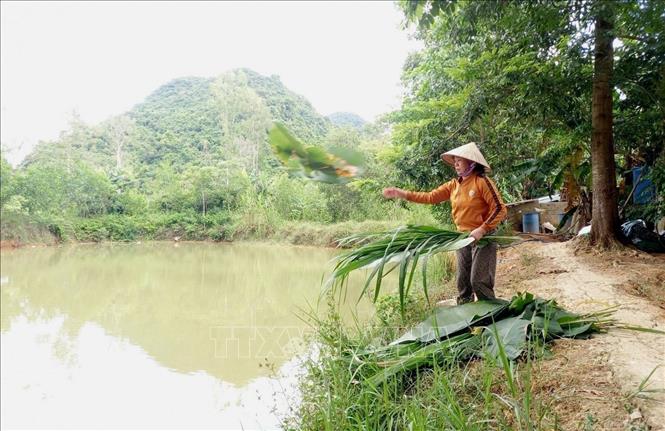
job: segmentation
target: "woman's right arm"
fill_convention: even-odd
[[[437,204],[444,201],[449,200],[453,183],[457,179],[454,179],[446,183],[445,183],[438,188],[429,192],[414,192],[392,187],[387,188],[383,190],[383,196],[387,198],[398,198],[418,203],[431,204]]]
[[[396,198],[403,199],[407,199],[407,196],[408,192],[402,189],[394,187],[388,187],[383,190],[383,196],[388,199],[392,199]]]

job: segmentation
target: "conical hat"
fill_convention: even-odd
[[[484,166],[487,170],[487,171],[491,170],[490,166],[474,142],[469,142],[471,143],[466,144],[444,153],[441,157],[445,162],[454,167],[454,157],[460,157],[480,164]]]

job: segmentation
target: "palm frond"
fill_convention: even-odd
[[[343,289],[351,272],[360,269],[370,270],[359,298],[365,295],[373,283],[373,301],[377,299],[381,290],[383,279],[395,269],[399,269],[398,286],[400,309],[404,314],[404,304],[413,282],[415,272],[418,264],[422,263],[422,282],[426,297],[428,297],[426,274],[426,268],[429,257],[437,253],[455,251],[472,244],[475,240],[468,233],[447,230],[425,225],[407,225],[388,232],[352,235],[339,241],[340,247],[356,247],[338,257],[335,267],[326,287]],[[478,241],[478,247],[493,243],[504,245],[511,244],[519,239],[519,237],[488,235]]]
[[[361,153],[347,148],[334,148],[327,150],[319,146],[302,144],[282,123],[275,122],[269,131],[268,138],[274,152],[277,157],[292,175],[320,182],[334,184],[344,184],[359,177],[363,171],[363,157]]]

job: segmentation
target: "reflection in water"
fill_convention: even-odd
[[[2,253],[1,319],[2,341],[2,426],[138,426],[237,427],[275,427],[275,418],[269,414],[272,407],[282,412],[286,401],[272,394],[283,392],[284,383],[272,378],[268,369],[280,369],[293,376],[293,357],[306,326],[295,315],[296,308],[316,303],[323,273],[330,270],[331,250],[256,244],[242,245],[149,243],[26,249]],[[362,302],[358,314],[367,314],[368,304]],[[269,387],[278,383],[280,390]]]

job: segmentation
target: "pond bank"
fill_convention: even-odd
[[[422,318],[431,307],[419,299],[411,302],[407,319],[402,321],[396,312],[385,314],[385,298],[377,307],[376,319],[368,325],[358,329],[341,328],[333,311],[327,319],[315,321],[317,342],[322,346],[318,359],[306,364],[307,373],[301,380],[303,400],[298,412],[285,420],[288,429],[396,429],[537,430],[545,429],[568,430],[663,430],[662,392],[665,364],[664,336],[616,329],[588,340],[561,340],[554,344],[551,355],[528,357],[507,368],[490,360],[481,359],[464,364],[441,363],[403,376],[379,387],[363,384],[362,370],[348,365],[349,353],[375,345],[386,344]],[[629,274],[625,268],[612,270],[589,266],[586,252],[576,250],[573,243],[544,244],[527,243],[500,251],[496,289],[499,297],[508,298],[517,292],[527,290],[539,296],[554,299],[572,312],[583,312],[618,305],[617,319],[627,323],[662,330],[665,326],[665,314],[651,300],[626,293],[622,287],[632,277],[642,277],[662,270],[646,256],[638,274]]]
[[[1,240],[0,244],[3,249],[27,246],[55,245],[65,243],[128,242],[157,240],[230,242],[235,241],[267,241],[284,244],[317,246],[322,247],[336,247],[338,240],[350,235],[393,229],[403,223],[395,221],[349,221],[331,224],[289,221],[270,224],[247,221],[213,220],[206,223],[196,218],[159,216],[154,218],[107,217],[60,222],[47,222],[26,217],[3,220],[0,230]]]

